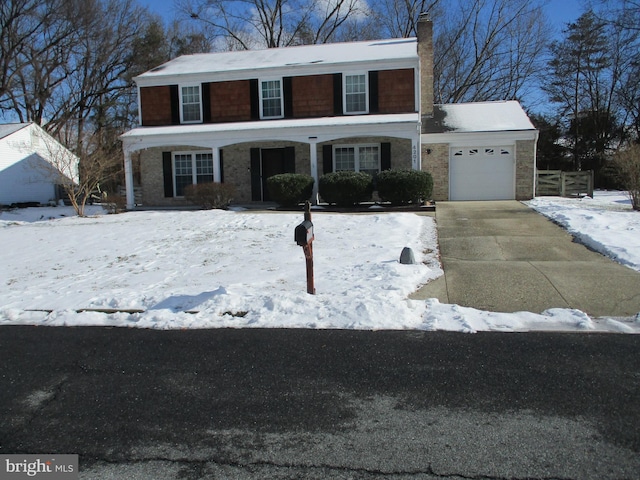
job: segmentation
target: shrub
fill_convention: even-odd
[[[627,190],[632,203],[632,209],[640,211],[640,144],[634,144],[628,148],[619,151],[615,154],[614,161],[617,168],[620,180],[626,190]]]
[[[288,173],[271,176],[267,180],[267,188],[270,196],[274,201],[283,206],[293,206],[310,199],[313,191],[314,179],[308,175]]]
[[[226,209],[232,200],[235,190],[233,185],[226,183],[204,183],[185,186],[184,193],[185,197],[189,202],[200,206],[205,209]]]
[[[104,209],[110,214],[116,214],[124,212],[126,209],[126,197],[118,194],[110,194],[105,196],[105,200],[102,204]]]
[[[431,175],[427,172],[411,170],[386,170],[378,174],[377,179],[377,188],[379,197],[383,201],[387,201],[394,205],[400,205],[410,203],[421,203],[432,198],[433,180]]]
[[[370,200],[373,192],[373,184],[372,177],[368,174],[360,172],[344,171],[324,174],[319,180],[319,192],[324,201],[328,203],[346,207],[362,202]]]

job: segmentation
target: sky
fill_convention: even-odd
[[[567,22],[571,22],[576,20],[582,12],[586,0],[548,0],[547,9],[547,13],[552,22],[556,25],[558,32],[560,32]],[[176,10],[174,6],[175,0],[138,0],[139,3],[149,8],[149,10],[162,16],[166,19],[173,19],[176,14]]]

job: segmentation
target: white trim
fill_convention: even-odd
[[[343,112],[344,115],[363,115],[369,113],[369,71],[354,71],[350,72],[342,72],[342,90]],[[355,111],[347,111],[347,93],[346,89],[347,77],[354,77],[357,76],[364,76],[365,94],[365,110]]]
[[[458,132],[431,134],[421,134],[421,144],[431,144],[444,143],[459,146],[488,146],[502,144],[511,144],[516,141],[533,140],[538,140],[538,130],[525,130],[521,131],[483,132]]]
[[[419,114],[412,114],[345,116],[295,120],[283,119],[276,122],[244,122],[221,124],[204,124],[188,126],[140,127],[129,131],[121,136],[124,148],[134,151],[155,147],[167,147],[173,145],[186,145],[207,148],[220,148],[238,143],[280,140],[303,143],[309,143],[309,138],[313,137],[316,143],[329,142],[351,137],[362,137],[381,136],[414,140],[419,123]]]
[[[183,124],[199,124],[203,123],[203,106],[202,89],[202,85],[198,83],[190,83],[188,84],[180,84],[178,88],[179,96],[179,101],[180,123]],[[183,117],[184,117],[183,102],[183,88],[190,88],[193,87],[198,87],[198,95],[199,99],[198,103],[199,107],[199,120],[193,120],[185,121]]]
[[[258,79],[259,106],[260,119],[266,120],[271,119],[279,119],[284,118],[284,100],[283,81],[283,77],[266,77]],[[280,98],[280,115],[274,116],[265,116],[264,113],[263,83],[268,82],[275,82],[275,81],[279,82]]]

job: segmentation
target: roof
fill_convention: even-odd
[[[29,123],[11,123],[9,124],[0,124],[0,139],[4,138],[31,124]]]
[[[535,131],[536,129],[525,112],[517,101],[496,101],[492,102],[462,103],[452,104],[434,105],[434,117],[425,121],[425,133],[456,133],[479,132],[528,131]]]
[[[404,61],[417,62],[417,38],[407,38],[405,39],[394,39],[297,46],[281,48],[186,55],[178,57],[136,77],[138,83],[152,82],[156,78],[163,78],[167,76],[178,76],[208,74],[222,74],[229,75],[235,72],[257,71],[269,69],[288,68],[307,68],[315,71],[325,66],[346,65],[352,66],[362,63]]]

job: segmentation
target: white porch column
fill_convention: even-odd
[[[219,183],[221,182],[221,169],[220,154],[220,150],[217,146],[212,148],[213,156],[213,170],[214,182]]]
[[[318,202],[318,184],[319,180],[318,175],[317,147],[317,137],[309,137],[310,144],[310,170],[311,175],[314,179],[314,183],[312,197],[312,204],[317,206]]]
[[[412,169],[419,171],[421,170],[421,146],[420,131],[411,139],[412,151]]]
[[[126,208],[130,210],[134,209],[135,207],[134,182],[133,178],[132,157],[132,152],[125,146],[123,146],[124,160],[125,177],[126,197]]]

